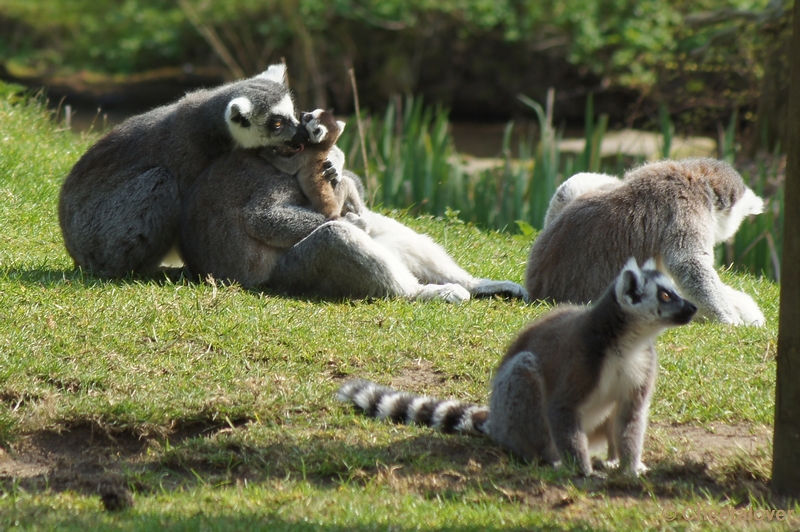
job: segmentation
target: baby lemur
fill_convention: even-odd
[[[312,209],[330,219],[336,219],[351,211],[359,215],[364,208],[360,193],[351,179],[342,179],[337,173],[330,159],[341,158],[343,163],[344,156],[335,144],[345,127],[345,122],[337,121],[331,112],[318,109],[311,112],[302,114],[300,120],[302,128],[298,128],[297,144],[298,152],[287,146],[276,146],[265,149],[269,161],[278,169],[288,174],[295,175],[305,196],[310,200]],[[332,158],[329,154],[332,150],[338,151]]]
[[[640,462],[651,396],[654,389],[657,366],[655,338],[666,329],[689,323],[697,308],[681,297],[668,277],[655,269],[655,261],[648,261],[641,269],[632,258],[602,296],[591,306],[564,305],[556,308],[534,322],[510,345],[494,376],[489,407],[419,396],[397,391],[360,379],[347,382],[339,390],[338,399],[349,402],[369,415],[394,421],[430,425],[444,432],[458,432],[489,435],[494,441],[522,459],[543,461],[555,465],[565,460],[577,465],[582,474],[593,474],[589,448],[606,442],[610,464],[618,460],[621,472],[634,475],[646,469]]]

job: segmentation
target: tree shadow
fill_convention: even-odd
[[[388,444],[349,443],[326,434],[301,435],[270,430],[265,443],[248,431],[264,429],[258,421],[246,417],[232,420],[195,419],[177,423],[169,433],[148,434],[82,422],[59,432],[41,431],[20,436],[5,456],[0,453],[0,489],[3,493],[20,487],[30,493],[73,491],[90,496],[121,489],[142,495],[207,486],[226,486],[266,484],[278,481],[305,481],[322,490],[334,490],[344,485],[370,486],[383,484],[404,493],[413,492],[427,499],[453,499],[481,497],[488,493],[533,508],[556,508],[569,503],[574,489],[607,497],[672,504],[696,500],[698,493],[713,500],[730,500],[738,508],[754,502],[785,509],[789,502],[772,494],[768,479],[754,476],[744,463],[735,465],[724,475],[714,474],[706,463],[690,460],[666,460],[651,464],[652,470],[638,480],[611,474],[606,477],[582,477],[573,471],[517,461],[486,438],[443,435],[429,431],[402,436]]]

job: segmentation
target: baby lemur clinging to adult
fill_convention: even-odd
[[[341,160],[343,167],[344,155],[335,145],[345,127],[345,122],[337,121],[331,112],[318,109],[301,115],[301,126],[298,130],[293,147],[281,146],[266,148],[267,159],[277,168],[285,173],[295,175],[303,192],[311,202],[312,209],[330,219],[336,219],[351,211],[359,215],[364,208],[361,196],[351,180],[340,178],[334,167],[333,160]]]

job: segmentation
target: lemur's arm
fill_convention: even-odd
[[[336,185],[344,174],[345,154],[338,146],[334,145],[327,154],[327,162],[330,163],[330,168],[326,169],[325,174],[326,178],[330,181],[332,185]]]
[[[287,249],[293,246],[327,221],[325,216],[312,210],[307,207],[290,204],[277,204],[273,205],[258,205],[248,206],[244,214],[246,218],[246,227],[248,234],[260,241],[271,246]]]
[[[247,233],[252,237],[268,245],[279,248],[288,249],[306,237],[316,229],[328,221],[326,217],[310,208],[307,202],[293,184],[283,188],[275,182],[276,189],[268,196],[260,197],[245,206],[243,213]],[[360,183],[347,176],[341,181],[352,187],[356,196],[360,201]],[[356,215],[352,213],[343,219],[365,230],[367,224]]]

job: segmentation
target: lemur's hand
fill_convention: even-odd
[[[328,181],[335,187],[341,180],[341,177],[337,169],[332,161],[326,160],[323,164],[323,177]]]

